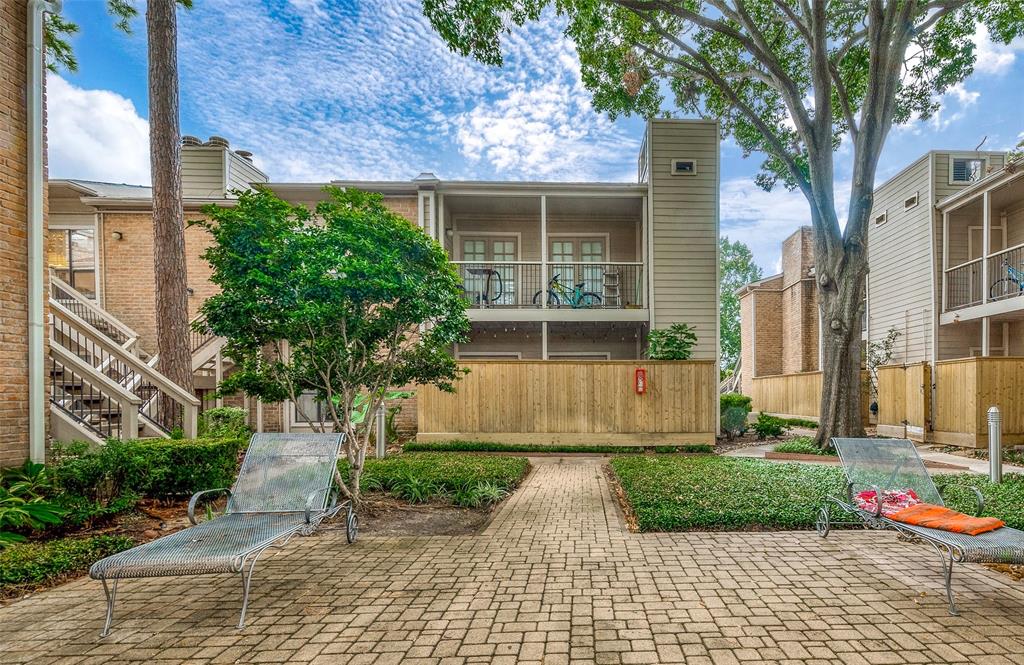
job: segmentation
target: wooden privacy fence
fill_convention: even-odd
[[[430,386],[418,391],[418,441],[465,439],[514,443],[641,445],[695,443],[714,443],[717,426],[718,383],[714,361],[475,361],[462,363],[470,372],[457,382],[455,393],[446,393]],[[646,370],[646,392],[636,393],[635,369]]]
[[[916,441],[925,441],[930,429],[931,407],[931,366],[926,362],[906,366],[900,365],[883,366],[878,368],[878,406],[877,431],[880,436],[900,438],[909,438]]]
[[[934,442],[971,447],[987,447],[987,409],[992,406],[998,406],[1002,416],[1003,443],[1011,445],[1024,443],[1024,357],[987,357],[939,361],[935,365]]]
[[[763,412],[784,417],[818,420],[820,407],[822,388],[822,372],[817,371],[757,377],[752,379],[752,406],[754,413]],[[861,379],[862,390],[861,401],[862,422],[867,426],[870,416],[870,391],[866,372],[862,372]]]

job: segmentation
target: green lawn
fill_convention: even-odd
[[[612,459],[611,465],[623,488],[641,531],[796,529],[812,528],[823,497],[827,494],[843,495],[843,471],[838,467],[803,464],[780,464],[762,460],[721,457],[630,456]],[[972,514],[975,502],[968,486],[977,485],[988,501],[985,514],[999,517],[1015,528],[1024,528],[1024,475],[1007,475],[1002,485],[993,486],[980,476],[968,474],[935,476],[936,484],[947,489],[947,503],[952,508]]]

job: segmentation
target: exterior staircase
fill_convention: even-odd
[[[57,440],[84,439],[99,443],[111,438],[171,437],[179,433],[186,437],[196,437],[200,401],[155,369],[159,357],[147,354],[139,345],[139,334],[51,273],[50,282],[50,342],[49,363],[52,437]],[[193,372],[209,372],[211,363],[219,381],[223,367],[220,354],[225,339],[208,334],[192,333]]]

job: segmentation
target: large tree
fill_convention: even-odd
[[[575,42],[581,62],[583,82],[592,93],[595,106],[611,115],[638,113],[649,117],[671,110],[719,118],[723,132],[731,135],[745,152],[767,155],[756,181],[767,190],[778,184],[804,193],[815,232],[815,265],[823,322],[823,384],[818,440],[860,433],[861,324],[867,268],[867,230],[877,165],[889,128],[935,112],[942,93],[971,74],[976,55],[972,37],[980,23],[986,25],[991,39],[1004,44],[1024,32],[1023,0],[533,0],[424,0],[422,8],[434,27],[454,50],[492,64],[501,64],[500,38],[526,21],[537,20],[548,5],[568,18],[567,36]],[[844,141],[850,149],[851,186],[845,228],[835,204],[835,151]],[[675,107],[666,109],[664,93],[671,91]]]
[[[242,391],[270,403],[290,400],[302,418],[318,431],[343,432],[350,479],[337,478],[342,492],[358,501],[360,476],[369,445],[373,419],[365,417],[376,412],[395,385],[434,385],[449,391],[461,373],[451,353],[453,345],[464,340],[469,326],[461,280],[440,244],[383,205],[381,194],[329,187],[329,199],[311,210],[284,202],[267,189],[243,193],[233,208],[210,206],[205,210],[208,220],[192,222],[207,229],[215,242],[204,254],[214,271],[210,280],[221,289],[202,305],[210,329],[227,340],[225,349],[238,368],[220,386],[222,395]]]
[[[761,279],[763,270],[754,262],[753,254],[748,246],[739,240],[731,241],[726,235],[720,238],[719,252],[720,256],[720,347],[721,365],[723,370],[733,368],[739,358],[741,349],[740,306],[736,291],[751,282]]]
[[[181,175],[181,149],[178,86],[176,0],[148,0],[146,10],[148,53],[149,122],[152,190],[153,252],[157,333],[158,369],[168,378],[190,393],[193,389],[189,327],[187,281]],[[165,417],[178,407],[168,395],[162,406]]]

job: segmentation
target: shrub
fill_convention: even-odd
[[[519,457],[480,456],[437,453],[412,453],[398,455],[382,459],[367,459],[361,479],[361,488],[365,491],[375,490],[388,492],[401,499],[416,503],[448,496],[463,501],[471,501],[471,496],[478,495],[481,502],[492,492],[490,488],[479,489],[487,483],[499,490],[507,492],[515,488],[528,470],[528,460]],[[347,476],[347,461],[338,464],[343,476]]]
[[[782,436],[789,428],[783,419],[761,412],[756,420],[751,426],[760,441],[770,437],[775,438]]]
[[[613,458],[611,465],[621,484],[641,531],[663,531],[717,529],[752,529],[757,528],[790,529],[812,527],[823,498],[828,493],[842,495],[842,471],[836,467],[802,464],[782,464],[765,461],[716,456],[700,457],[634,457]]]
[[[247,421],[248,415],[245,410],[237,407],[216,407],[205,411],[200,415],[198,431],[200,438],[248,439],[252,433]]]
[[[49,541],[17,544],[0,551],[0,593],[9,593],[22,586],[37,585],[52,581],[66,575],[84,572],[93,563],[102,558],[129,548],[134,544],[130,537],[101,535],[88,538],[66,538]]]
[[[697,337],[693,329],[688,324],[676,323],[664,329],[651,330],[648,334],[648,346],[647,357],[652,360],[686,360],[690,358],[692,352],[692,348],[696,343]]]
[[[143,495],[158,498],[183,497],[204,489],[231,486],[237,473],[238,454],[245,441],[235,439],[198,439],[194,440],[139,440],[125,441],[111,440],[101,447],[92,447],[84,441],[54,447],[54,462],[50,470],[57,494],[56,500],[69,511],[68,521],[73,524],[85,523],[132,508]]]
[[[774,448],[774,452],[811,455],[834,456],[837,454],[830,446],[828,450],[824,450],[817,445],[811,437],[798,437],[793,440],[781,443]]]
[[[59,524],[66,512],[45,497],[52,492],[52,485],[44,465],[27,461],[24,466],[0,471],[0,548],[25,540],[25,533]]]
[[[801,418],[782,418],[783,422],[790,427],[800,427],[810,429],[818,429],[818,423],[812,420]]]
[[[752,398],[738,393],[725,393],[720,395],[720,424],[722,430],[730,439],[746,430],[747,417],[752,409]]]

